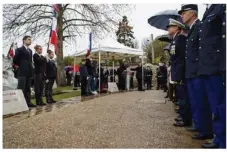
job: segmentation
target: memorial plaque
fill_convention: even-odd
[[[22,90],[6,90],[8,91],[3,91],[3,115],[13,114],[29,110],[29,109],[25,100]]]
[[[118,88],[115,82],[108,82],[108,91],[111,92],[119,92]]]

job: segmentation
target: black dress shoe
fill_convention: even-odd
[[[174,127],[182,127],[186,126],[184,122],[182,121],[178,121],[172,125],[176,126]]]
[[[176,118],[175,117],[175,121],[182,121],[184,120],[180,117]]]
[[[40,102],[42,103],[38,103],[37,105],[42,106],[48,105],[46,103]]]
[[[47,101],[48,104],[56,103],[56,101],[50,100],[52,101]]]
[[[179,114],[181,112],[179,110],[175,110],[175,112]]]
[[[198,132],[198,130],[194,127],[187,127],[186,130],[189,131],[194,132]]]
[[[213,135],[207,135],[195,134],[197,135],[193,135],[192,138],[193,139],[202,140],[209,139],[213,139]]]
[[[27,104],[29,108],[30,107],[37,107],[37,105],[34,105],[30,103],[31,104]]]
[[[212,143],[206,143],[201,146],[204,148],[210,148],[208,149],[214,148],[218,148],[218,146],[216,144]]]

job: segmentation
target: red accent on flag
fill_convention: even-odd
[[[55,50],[57,46],[57,36],[56,31],[52,30],[51,34],[50,43],[54,45],[55,46]]]
[[[8,55],[7,56],[11,58],[15,57],[14,56],[13,43],[10,47],[9,52],[8,50]]]

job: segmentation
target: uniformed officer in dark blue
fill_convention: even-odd
[[[181,16],[183,22],[190,27],[187,37],[187,40],[185,54],[185,59],[186,63],[185,68],[185,76],[187,81],[188,93],[190,104],[190,109],[192,114],[192,118],[194,125],[192,128],[187,128],[188,131],[197,131],[200,133],[195,135],[191,138],[196,139],[212,139],[213,137],[212,129],[211,112],[202,110],[204,106],[209,107],[209,105],[205,97],[205,93],[203,92],[202,85],[203,82],[197,74],[198,70],[199,56],[199,32],[201,24],[200,20],[198,18],[198,6],[194,4],[185,4],[187,5],[182,5],[181,10],[178,12]]]
[[[186,27],[181,23],[173,19],[169,19],[168,32],[169,36],[173,39],[170,45],[170,50],[171,70],[171,78],[176,84],[176,96],[179,103],[180,110],[179,110],[182,120],[176,120],[176,123],[174,123],[174,126],[182,127],[185,126],[190,126],[191,124],[191,117],[190,115],[188,102],[187,91],[185,83],[185,52],[186,40],[186,36],[181,34],[182,29]]]
[[[198,73],[204,81],[204,85],[203,87],[210,105],[210,109],[206,106],[203,107],[203,110],[212,110],[213,125],[212,123],[213,131],[215,137],[212,143],[203,144],[203,148],[216,148],[214,147],[225,148],[226,146],[226,110],[225,87],[224,82],[222,78],[223,71],[225,71],[225,62],[226,40],[225,41],[226,33],[226,13],[226,4],[213,4],[209,5],[203,16],[199,37],[199,66]]]

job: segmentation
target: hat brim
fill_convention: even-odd
[[[166,26],[168,30],[169,27],[177,26],[178,27],[180,26],[174,25],[168,25]],[[181,28],[182,27],[180,27],[180,28]]]
[[[179,10],[178,13],[180,15],[185,11],[187,10]]]

